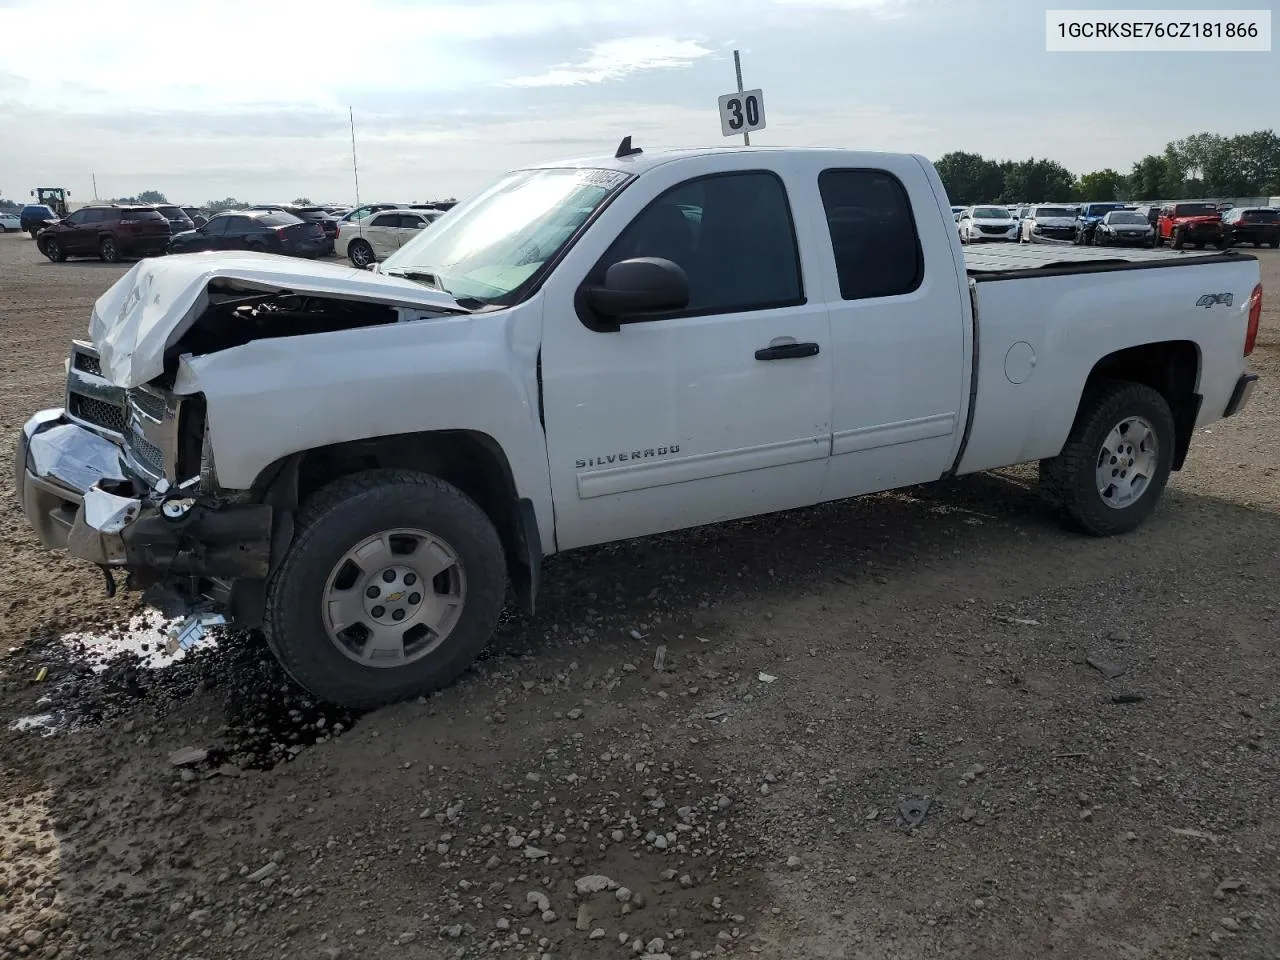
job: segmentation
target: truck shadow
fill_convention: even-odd
[[[1016,582],[1029,570],[1046,563],[1084,570],[1118,561],[1157,574],[1161,564],[1177,562],[1202,545],[1204,524],[1212,524],[1219,537],[1225,529],[1239,529],[1243,539],[1263,541],[1280,536],[1280,515],[1171,488],[1156,513],[1141,529],[1124,536],[1100,539],[1076,533],[1066,525],[1059,507],[1036,486],[1034,467],[971,476],[799,510],[574,551],[547,559],[534,617],[509,610],[485,656],[528,655],[551,647],[576,624],[619,617],[645,623],[655,615],[685,623],[715,619],[715,606],[746,601],[762,607],[784,603],[798,594],[849,586],[892,591],[923,567],[965,578],[986,576]]]

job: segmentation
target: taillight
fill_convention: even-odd
[[[283,240],[286,236],[286,228],[282,226],[280,227],[276,227],[275,230],[277,237]]]
[[[1262,309],[1262,296],[1263,288],[1260,282],[1253,290],[1249,303],[1249,308],[1245,342],[1243,354],[1247,357],[1252,353],[1255,347],[1259,331]]]

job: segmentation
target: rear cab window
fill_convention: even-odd
[[[910,294],[921,285],[924,275],[924,257],[907,191],[901,181],[887,171],[870,169],[828,169],[819,174],[818,185],[826,217],[842,300],[854,300]]]

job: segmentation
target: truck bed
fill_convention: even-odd
[[[1105,247],[1046,244],[1018,244],[1010,242],[979,246],[969,245],[963,248],[968,275],[977,281],[1034,275],[1051,275],[1067,273],[1090,273],[1121,269],[1138,269],[1194,263],[1233,262],[1255,259],[1253,255],[1213,249],[1177,251],[1163,248]]]

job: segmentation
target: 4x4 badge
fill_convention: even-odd
[[[1208,294],[1203,295],[1196,301],[1196,306],[1208,309],[1218,304],[1230,307],[1233,303],[1233,294],[1229,292],[1224,293]]]

